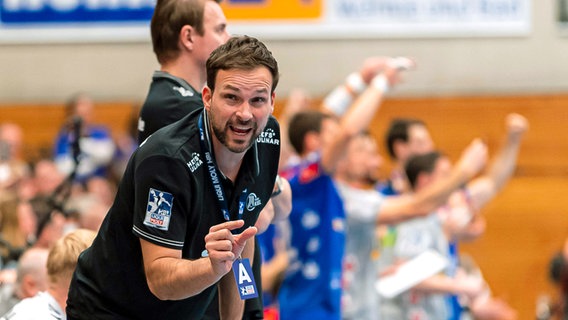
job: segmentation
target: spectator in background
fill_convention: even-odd
[[[434,143],[431,137],[428,129],[422,120],[413,118],[396,118],[391,120],[388,128],[385,134],[385,143],[387,152],[390,159],[394,165],[389,177],[385,183],[381,182],[378,186],[379,191],[386,196],[391,196],[403,194],[411,191],[404,169],[407,159],[413,155],[423,154],[434,150]],[[376,229],[377,237],[379,240],[379,250],[378,267],[381,272],[390,268],[393,263],[393,247],[396,236],[396,226],[391,224],[382,224]],[[382,299],[380,308],[381,318],[388,319],[394,319],[398,316],[399,310],[398,306],[392,304],[392,300],[388,299]]]
[[[19,125],[12,123],[0,123],[0,190],[6,188],[14,186],[29,174],[29,168],[23,157],[23,131]]]
[[[561,319],[564,320],[568,319],[568,238],[566,238],[559,251],[554,254],[550,260],[548,274],[551,281],[556,285],[558,292],[557,297],[554,302],[543,299],[537,306],[537,320]]]
[[[378,297],[375,285],[377,274],[377,247],[375,231],[379,223],[396,223],[428,215],[431,211],[445,203],[453,192],[474,175],[484,166],[484,152],[478,153],[482,145],[476,140],[464,151],[458,166],[435,184],[414,194],[386,197],[376,190],[376,174],[381,164],[381,159],[377,151],[377,144],[369,133],[363,132],[350,140],[337,167],[335,178],[346,212],[346,238],[344,268],[343,295],[342,303],[344,319],[377,319],[379,311],[377,307]]]
[[[115,146],[109,129],[102,125],[96,125],[93,123],[94,111],[95,106],[93,101],[86,93],[78,93],[70,98],[65,107],[65,119],[56,139],[54,151],[54,160],[60,172],[69,176],[74,174],[74,181],[82,184],[86,183],[89,179],[95,176],[109,178],[109,168],[115,152]]]
[[[42,196],[47,197],[53,195],[57,190],[65,181],[65,175],[58,170],[56,162],[51,159],[43,158],[35,162],[32,167],[33,176],[32,177],[33,181],[32,190],[28,193],[26,198],[30,199],[36,196]]]
[[[126,130],[118,133],[115,139],[116,151],[112,165],[112,170],[111,179],[116,186],[121,179],[130,157],[138,146],[138,131],[137,127],[140,108],[138,104],[133,105],[129,116],[125,124]]]
[[[29,244],[28,238],[26,234],[22,229],[20,224],[18,208],[19,204],[19,199],[15,192],[1,191],[0,194],[0,250],[1,258],[0,267],[5,268],[10,265],[16,263],[22,253]]]
[[[71,197],[66,206],[66,212],[75,212],[78,220],[76,222],[78,227],[96,231],[98,231],[105,217],[110,205],[103,202],[94,194],[85,193]]]
[[[2,282],[2,298],[0,301],[0,315],[4,315],[8,311],[21,300],[35,296],[39,292],[47,290],[47,269],[46,264],[48,256],[49,250],[44,248],[32,248],[25,249],[18,261],[17,268],[14,270],[15,274],[15,283]]]
[[[70,282],[80,254],[91,245],[96,235],[94,231],[82,229],[78,229],[58,240],[49,251],[46,268],[48,277],[47,290],[39,292],[33,297],[22,300],[0,319],[2,320],[47,319],[60,320],[66,318],[65,309]]]
[[[290,216],[292,256],[289,269],[282,285],[279,297],[282,319],[311,319],[316,318],[337,319],[341,317],[340,304],[343,254],[345,233],[343,202],[336,190],[332,177],[338,169],[338,164],[349,142],[362,131],[366,129],[383,99],[387,89],[398,82],[401,69],[389,63],[384,63],[382,72],[378,72],[367,87],[338,123],[334,116],[320,111],[302,111],[292,117],[289,128],[290,142],[302,159],[300,166],[290,168],[292,179],[290,183],[293,193],[293,209]],[[349,106],[343,106],[342,113]],[[364,81],[359,79],[360,83],[365,86]]]
[[[288,105],[298,110],[284,110],[284,125],[289,121],[287,128],[288,139],[282,139],[283,143],[289,141],[299,160],[281,164],[281,175],[289,179],[293,194],[293,204],[290,216],[291,234],[291,250],[290,263],[279,293],[278,300],[282,319],[340,319],[341,274],[344,236],[344,215],[343,206],[331,177],[339,153],[331,149],[334,138],[345,140],[354,131],[362,130],[360,125],[353,123],[353,119],[362,118],[368,120],[378,105],[390,81],[395,81],[395,75],[390,79],[380,78],[374,79],[386,66],[385,59],[366,59],[359,71],[349,75],[345,83],[335,88],[325,100],[323,109],[330,111],[323,112],[319,110],[302,110],[303,102]],[[350,106],[352,101],[372,83],[369,90],[358,99],[359,107],[355,105],[350,109],[358,109],[358,114],[366,110],[367,114],[347,117],[345,126],[340,131],[335,115],[342,115]],[[290,153],[286,152],[286,162]]]
[[[31,210],[35,219],[35,225],[33,246],[50,249],[56,241],[60,239],[64,235],[67,222],[67,218],[66,214],[63,210],[53,203],[52,198],[39,196],[33,198],[27,202],[22,203],[20,204],[24,207],[21,209],[26,211]]]
[[[18,125],[14,123],[0,123],[0,141],[6,145],[2,146],[6,148],[6,149],[2,151],[3,158],[20,162],[24,162],[23,151],[23,138],[24,134],[22,128]]]
[[[429,132],[424,122],[418,119],[410,118],[396,118],[391,121],[386,133],[386,146],[389,156],[394,163],[394,166],[387,184],[379,191],[386,195],[395,195],[410,191],[404,168],[406,162],[409,157],[415,155],[423,154],[434,150],[434,144]]]
[[[493,198],[504,186],[513,174],[523,134],[529,128],[525,118],[517,114],[509,114],[506,119],[506,133],[505,142],[483,174],[468,182],[464,187],[453,194],[446,205],[433,210],[436,214],[397,225],[397,236],[394,250],[398,258],[409,259],[429,249],[433,249],[448,259],[449,263],[444,275],[436,275],[426,280],[398,299],[403,313],[403,319],[414,319],[420,314],[427,315],[431,318],[460,319],[462,311],[459,301],[466,301],[471,314],[478,319],[491,319],[498,313],[499,319],[513,319],[516,315],[506,304],[490,297],[487,286],[482,278],[468,275],[460,269],[457,241],[465,235],[469,238],[473,235],[477,236],[484,230],[479,228],[479,210]],[[432,152],[410,157],[405,166],[406,175],[414,192],[419,192],[448,175],[452,167],[448,158],[437,152]]]

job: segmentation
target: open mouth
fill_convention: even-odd
[[[248,127],[244,127],[240,126],[230,125],[229,127],[236,135],[241,136],[245,136],[249,134],[252,130],[252,128]]]

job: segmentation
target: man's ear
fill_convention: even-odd
[[[181,29],[179,35],[179,43],[181,47],[187,49],[188,51],[192,51],[194,43],[193,38],[195,31],[192,26],[188,25],[184,25]]]
[[[204,86],[202,90],[202,98],[204,105],[205,109],[208,111],[210,111],[211,105],[212,93],[211,89],[207,86]]]
[[[274,106],[276,95],[277,94],[273,91],[271,95],[271,111],[270,113],[272,114],[274,110]]]
[[[429,184],[432,174],[424,171],[422,172],[420,172],[416,178],[414,189],[421,187],[421,186]]]

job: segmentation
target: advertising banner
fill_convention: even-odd
[[[264,38],[283,39],[312,39],[430,37],[522,36],[530,33],[531,23],[530,0],[224,0],[221,4],[229,21],[229,31],[236,34],[246,34]],[[79,41],[149,41],[149,24],[155,4],[155,0],[0,0],[0,41],[46,42],[57,41],[71,42]]]

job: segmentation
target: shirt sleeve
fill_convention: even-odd
[[[157,245],[179,250],[183,249],[191,205],[190,207],[192,189],[188,170],[186,165],[180,160],[164,156],[151,156],[140,163],[135,170],[135,202],[133,220],[133,231],[135,235]]]

